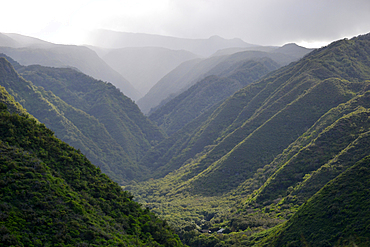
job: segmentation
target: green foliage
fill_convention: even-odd
[[[176,97],[169,102],[152,113],[149,118],[165,131],[170,136],[191,121],[199,116],[203,113],[224,100],[238,90],[247,85],[259,79],[270,71],[277,69],[279,65],[271,59],[265,58],[263,59],[252,59],[242,62],[240,65],[229,68],[224,72],[225,76],[221,77],[214,75],[209,76],[198,82],[187,90]]]
[[[79,149],[96,165],[100,167],[102,171],[121,184],[140,177],[144,168],[139,168],[137,162],[144,152],[163,138],[162,134],[140,111],[134,103],[111,84],[96,80],[72,69],[66,69],[48,68],[40,66],[33,66],[23,67],[13,62],[22,76],[32,81],[26,81],[16,73],[6,61],[2,60],[2,72],[0,76],[3,78],[1,84],[36,118],[54,131],[62,140]]]
[[[369,240],[369,167],[370,158],[362,158],[369,156],[370,98],[369,88],[370,76],[370,34],[349,40],[342,40],[313,52],[297,62],[273,72],[237,92],[224,102],[216,101],[193,107],[197,114],[183,114],[188,110],[175,103],[163,117],[168,114],[167,128],[176,133],[154,146],[142,149],[145,154],[127,151],[134,165],[138,159],[140,168],[147,169],[143,176],[147,181],[126,183],[124,188],[132,192],[138,201],[173,225],[183,242],[191,246],[342,246],[351,245],[366,246]],[[70,148],[59,140],[54,142],[51,131],[46,138],[40,137],[36,127],[29,128],[22,121],[36,121],[32,119],[6,113],[4,107],[0,107],[5,118],[0,126],[4,148],[20,150],[40,160],[54,177],[62,179],[71,188],[70,199],[61,200],[72,215],[92,214],[90,218],[94,222],[102,217],[121,223],[127,235],[126,243],[147,244],[155,241],[165,245],[179,245],[177,237],[172,235],[168,225],[134,203],[130,194],[121,191],[119,187],[96,169],[77,151],[64,151]],[[112,114],[106,106],[112,104],[104,90],[99,91],[105,98],[100,105],[100,97],[91,97],[98,103],[93,116],[89,114],[79,121],[79,117],[88,111],[87,100],[81,100],[78,95],[86,96],[82,89],[74,96],[66,91],[74,92],[73,85],[57,84],[62,96],[74,103],[75,109],[67,107],[60,99],[49,92],[29,84],[19,91],[11,88],[11,95],[22,104],[40,101],[53,115],[52,121],[62,115],[75,120],[75,124],[84,131],[79,140],[99,129],[83,127],[86,123],[102,124],[115,142],[120,142],[111,136],[122,131],[102,123],[104,118]],[[8,234],[4,241],[15,244],[19,237],[17,224],[26,225],[15,208],[5,228],[0,229],[2,233]],[[209,95],[215,85],[232,82],[218,77],[208,77],[198,89],[196,85],[187,92]],[[115,241],[110,239],[101,240],[106,232],[120,239],[120,233],[108,231],[112,225],[105,222],[95,223],[101,230],[96,238],[100,241]],[[18,76],[7,63],[3,63],[4,77],[0,77],[2,84]],[[184,102],[196,101],[196,94],[182,94]],[[26,169],[19,175],[29,179],[38,177]],[[243,78],[249,64],[244,64],[237,75]],[[20,92],[34,92],[32,98],[21,97]],[[99,141],[97,147],[105,148],[110,146]],[[82,222],[77,222],[81,226],[78,231],[85,229]],[[216,232],[222,228],[226,231],[221,234]],[[26,109],[32,113],[31,103]],[[137,134],[126,134],[134,139]],[[182,114],[172,115],[178,109]],[[49,72],[39,70],[44,76]],[[21,88],[22,83],[12,83]],[[181,125],[181,130],[172,126]],[[84,120],[91,116],[91,122]]]
[[[370,62],[369,35],[348,40],[342,40],[313,52],[297,62],[269,74],[261,80],[242,89],[221,104],[218,108],[208,112],[191,122],[147,153],[145,160],[152,162],[153,178],[160,178],[140,183],[133,183],[126,187],[136,195],[139,201],[150,206],[153,210],[178,226],[178,232],[183,241],[192,246],[210,243],[221,246],[252,246],[278,235],[286,224],[276,225],[297,215],[301,205],[359,160],[370,154],[367,148],[369,144],[368,121],[370,105],[369,94]],[[367,239],[350,234],[341,242],[337,238],[332,244],[344,245],[349,244],[352,236],[356,244],[364,243]],[[208,235],[198,231],[206,228],[215,230],[223,226],[232,232],[219,236],[213,232]],[[201,208],[214,216],[209,218],[201,213]],[[156,172],[166,170],[162,179]],[[305,237],[309,245],[312,240]],[[350,219],[345,224],[352,224]]]
[[[370,173],[369,167],[370,161],[370,157],[367,157],[354,165],[325,186],[302,206],[292,218],[281,226],[279,231],[269,235],[261,241],[261,246],[269,245],[270,246],[275,246],[300,245],[307,242],[310,246],[367,246],[370,239],[369,229],[370,221],[370,215],[368,209],[370,205],[369,189]]]
[[[132,200],[130,193],[124,191],[97,168],[80,152],[55,137],[51,131],[31,118],[9,113],[3,110],[0,114],[0,182],[0,230],[2,234],[2,245],[33,246],[75,246],[82,245],[105,246],[142,246],[146,245],[159,246],[181,246],[178,238],[164,221],[158,219],[155,215]]]
[[[257,201],[272,200],[276,199],[280,195],[285,195],[289,186],[293,186],[293,189],[300,181],[309,180],[311,175],[323,177],[320,179],[315,179],[315,182],[311,181],[311,185],[302,187],[301,192],[297,192],[304,202],[315,193],[329,181],[334,178],[356,161],[370,154],[363,144],[367,142],[369,125],[368,118],[369,110],[364,108],[359,104],[358,100],[355,99],[337,108],[342,108],[342,111],[336,112],[339,119],[325,129],[306,146],[297,151],[293,149],[289,155],[290,159],[283,161],[280,168],[269,179],[261,189],[257,196]],[[347,111],[348,108],[354,110],[350,114],[341,116],[343,111]],[[367,106],[370,101],[368,97],[369,93],[360,101],[365,101]],[[320,175],[317,173],[312,173],[322,167],[319,171],[325,173]],[[339,158],[340,155],[342,162],[337,162],[333,163],[334,160]],[[309,137],[313,130],[309,130],[305,135]],[[326,116],[319,121],[323,121],[330,116]],[[301,143],[297,142],[293,144],[300,146]],[[350,148],[351,145],[356,145],[356,148]],[[355,144],[355,142],[361,142],[361,145]],[[359,155],[354,155],[356,151]],[[315,185],[313,188],[308,188]]]

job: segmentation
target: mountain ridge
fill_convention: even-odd
[[[138,100],[138,105],[146,115],[148,113],[150,114],[171,100],[191,87],[191,86],[210,75],[214,75],[222,77],[226,77],[244,63],[246,63],[251,60],[265,59],[270,58],[280,66],[284,66],[298,59],[298,58],[303,53],[311,50],[299,49],[300,55],[292,56],[282,53],[274,53],[273,50],[269,52],[254,50],[249,50],[221,56],[214,56],[200,60],[191,60],[183,63],[169,73],[155,84],[144,97]],[[289,48],[286,48],[286,52],[296,53]],[[150,108],[154,108],[151,111]]]
[[[137,99],[141,96],[134,87],[121,75],[109,66],[91,49],[83,46],[69,45],[60,45],[21,35],[13,34],[12,36],[20,41],[21,47],[6,47],[0,44],[0,53],[3,53],[16,60],[21,64],[26,66],[36,64],[55,67],[72,67],[76,68],[82,72],[95,78],[110,82],[119,88],[127,95],[133,99]]]
[[[131,47],[146,47],[151,46],[162,47],[175,50],[187,50],[193,53],[203,56],[209,56],[220,49],[230,47],[249,47],[254,46],[236,38],[232,39],[225,39],[215,35],[207,39],[191,39],[181,38],[151,34],[140,33],[118,32],[101,29],[91,33],[89,38],[93,40],[92,45],[100,47],[118,49],[116,48]]]
[[[7,104],[12,101],[3,101],[0,105],[0,172],[1,182],[0,215],[2,220],[0,227],[1,235],[0,244],[7,246],[59,245],[68,246],[90,245],[101,246],[114,245],[118,246],[133,245],[182,246],[178,237],[166,223],[158,218],[147,209],[143,209],[140,205],[132,200],[132,195],[121,190],[121,188],[87,160],[80,152],[55,137],[53,132],[29,116],[24,115],[12,114],[7,111]],[[12,97],[5,91],[1,91],[1,98],[7,98]]]
[[[321,189],[341,179],[346,170],[368,155],[367,146],[369,142],[368,123],[369,110],[370,54],[369,46],[370,34],[349,39],[339,40],[325,47],[313,51],[299,60],[272,72],[255,82],[241,89],[211,110],[200,115],[150,151],[143,161],[152,163],[153,177],[137,184],[129,184],[125,188],[134,193],[140,202],[150,205],[153,210],[178,223],[180,237],[191,246],[199,244],[206,246],[265,246],[272,242],[278,246],[299,243],[299,218],[305,215],[305,202],[321,193]],[[308,244],[320,245],[307,225],[304,235]],[[233,233],[224,235],[196,233],[196,229],[215,231],[223,229]],[[295,230],[286,238],[284,225],[294,218]],[[319,242],[327,237],[327,244],[334,245],[338,242],[338,237],[333,237],[321,232]],[[335,204],[336,200],[326,194],[317,203],[328,203],[327,208]],[[324,210],[311,212],[313,222],[321,220],[317,214],[324,213]],[[365,246],[366,238],[353,239],[355,244]],[[361,211],[366,220],[361,223],[361,230],[365,227],[369,213]],[[349,226],[355,224],[356,218],[351,216],[345,224]],[[342,243],[348,243],[351,233],[347,231]],[[335,226],[331,225],[328,234],[337,234]],[[361,198],[354,195],[351,205]],[[332,218],[341,213],[333,210]],[[340,192],[340,186],[330,187]],[[276,244],[276,238],[284,239]],[[355,209],[348,214],[357,214]]]
[[[140,176],[141,171],[145,167],[138,167],[137,163],[143,152],[162,139],[163,135],[160,130],[144,117],[132,100],[123,95],[117,88],[110,84],[99,81],[72,69],[64,68],[50,68],[34,65],[25,67],[16,64],[19,73],[31,81],[25,81],[3,57],[1,61],[4,66],[1,75],[6,76],[0,83],[33,115],[52,129],[63,140],[80,149],[98,166],[113,179],[121,184]],[[10,77],[8,72],[13,73]]]
[[[197,56],[190,52],[183,50],[172,50],[161,47],[126,47],[124,48],[114,49],[105,54],[102,58],[107,64],[117,71],[123,76],[129,80],[142,95],[145,95],[147,92],[156,82],[182,62],[196,58]]]

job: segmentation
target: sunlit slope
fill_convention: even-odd
[[[198,82],[187,90],[176,97],[152,113],[149,118],[165,131],[169,135],[173,134],[197,117],[211,108],[220,103],[237,91],[243,87],[251,83],[256,81],[268,73],[280,67],[280,65],[268,58],[263,58],[259,59],[255,59],[247,60],[234,68],[230,69],[224,77],[222,76],[211,75]]]
[[[269,232],[266,238],[259,242],[256,246],[289,246],[287,245],[302,246],[306,245],[313,246],[368,246],[370,239],[369,230],[370,220],[370,216],[368,208],[370,207],[370,197],[369,188],[370,174],[369,165],[370,159],[368,155],[367,157],[357,163],[328,183],[318,192],[309,199],[297,212],[290,220]]]
[[[107,129],[110,134],[125,150],[134,160],[138,160],[146,150],[150,148],[152,144],[163,140],[163,135],[155,125],[154,125],[142,114],[137,106],[131,99],[120,93],[118,89],[111,84],[96,80],[86,75],[70,69],[59,69],[40,66],[29,66],[18,69],[18,72],[25,78],[29,80],[34,84],[52,92],[67,103],[97,118]]]
[[[272,162],[272,166],[276,171],[261,188],[257,195],[257,201],[271,201],[276,199],[282,195],[288,195],[289,199],[293,199],[300,203],[304,202],[331,180],[359,160],[370,154],[368,148],[369,140],[369,115],[370,103],[369,92],[354,98],[346,103],[332,109],[326,114],[309,130],[286,149],[282,155]]]
[[[94,79],[71,69],[46,68],[41,66],[17,67],[24,76],[38,83],[39,87],[35,86],[32,82],[25,80],[16,73],[7,61],[3,58],[2,63],[3,68],[1,73],[2,79],[1,83],[27,110],[39,120],[55,131],[58,137],[79,149],[96,165],[116,181],[122,183],[141,175],[141,170],[136,163],[143,152],[151,147],[151,142],[159,141],[163,137],[160,131],[145,118],[136,105],[112,85]],[[57,92],[61,97],[57,97],[52,91]]]
[[[187,152],[193,149],[196,145],[200,145],[198,153],[202,151],[205,146],[214,145],[202,156],[196,160],[193,165],[197,167],[192,174],[194,177],[189,188],[197,193],[224,193],[236,187],[260,168],[268,164],[280,153],[308,129],[323,115],[332,108],[349,100],[366,89],[368,84],[365,80],[369,78],[370,70],[368,64],[369,56],[367,35],[351,40],[344,40],[333,43],[329,46],[313,52],[298,62],[274,72],[260,81],[241,90],[222,104],[192,138],[191,142],[182,151]],[[221,185],[214,189],[215,184]]]

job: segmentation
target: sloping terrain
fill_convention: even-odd
[[[132,200],[132,196],[126,192],[122,191],[120,187],[106,176],[83,155],[77,150],[56,138],[52,132],[27,114],[19,115],[15,113],[11,114],[6,110],[8,104],[13,112],[25,112],[3,88],[1,88],[0,119],[0,217],[1,221],[0,228],[1,235],[0,245],[5,246],[115,246],[181,246],[180,241],[167,224]]]
[[[271,227],[296,215],[305,215],[305,205],[300,206],[308,200],[314,201],[321,189],[339,181],[346,170],[370,154],[368,150],[370,58],[370,35],[363,35],[350,40],[344,39],[312,52],[300,60],[269,74],[260,80],[240,90],[221,104],[217,109],[211,108],[150,151],[141,162],[150,162],[154,179],[125,187],[138,196],[141,202],[146,203],[157,212],[181,225],[187,222],[195,222],[195,226],[189,223],[187,230],[181,230],[181,236],[184,241],[192,246],[202,243],[206,246],[224,245],[246,246],[259,243],[266,236],[273,236],[275,229],[256,235],[252,234]],[[327,233],[322,232],[317,241],[327,238],[329,244],[348,244],[353,235],[355,244],[362,244],[366,242],[367,236],[360,234],[357,238],[349,228],[357,219],[352,212],[348,212],[348,221],[334,221],[339,224],[343,223],[343,240],[339,238],[340,228],[332,227]],[[230,231],[244,231],[239,234],[220,237],[203,235],[193,230],[200,229],[219,229],[226,228]],[[315,240],[315,233],[307,227],[304,234],[304,239],[314,246],[321,246]],[[326,208],[335,206],[336,199],[322,197],[320,203],[327,203]],[[296,240],[283,240],[275,246],[294,244]],[[354,199],[348,201],[351,210],[357,206],[351,203],[360,199],[354,195]],[[320,221],[320,212],[312,212],[314,221]],[[298,216],[293,236],[299,237]],[[361,222],[359,232],[363,231],[367,221],[365,213],[365,221]],[[340,210],[333,212],[332,217],[339,217]],[[337,185],[330,190],[335,188],[341,193],[342,186]],[[362,189],[361,196],[369,192]],[[248,240],[242,241],[243,237],[251,236]],[[315,209],[313,202],[309,207]],[[365,210],[360,208],[359,215]],[[353,186],[348,184],[346,188]]]
[[[32,82],[25,80],[16,73],[8,62],[4,58],[0,61],[2,65],[1,76],[1,85],[34,116],[53,130],[62,140],[79,149],[96,165],[117,182],[122,183],[140,176],[142,169],[137,166],[137,162],[143,153],[163,138],[162,133],[144,116],[133,102],[112,85],[97,80],[71,69],[46,68],[41,66],[17,67],[21,74],[39,86],[35,86]]]
[[[369,197],[370,195],[369,189],[370,173],[369,168],[370,157],[368,156],[354,165],[353,165],[337,177],[328,183],[317,193],[308,200],[295,214],[291,219],[275,229],[271,230],[266,237],[258,241],[253,241],[256,246],[299,246],[303,245],[320,246],[367,246],[370,240],[370,235],[368,230],[370,223],[370,215],[368,209],[370,205]]]
[[[142,98],[138,100],[138,104],[141,110],[145,113],[152,113],[178,95],[188,89],[193,85],[210,75],[214,75],[222,77],[227,77],[248,62],[270,58],[281,67],[299,59],[304,54],[306,54],[311,50],[293,45],[282,46],[280,49],[274,49],[268,52],[256,50],[250,50],[237,52],[232,54],[228,54],[210,57],[205,59],[200,59],[184,62],[156,83],[150,91]]]
[[[256,81],[268,73],[280,67],[279,64],[268,58],[263,58],[259,59],[251,59],[230,70],[224,77],[216,76],[209,76],[195,84],[187,90],[170,101],[152,113],[149,117],[156,124],[169,135],[171,135],[204,112],[218,104],[219,104],[238,90],[251,83]]]
[[[61,211],[73,216],[75,222],[66,217],[64,222],[68,230],[62,230],[50,220],[51,230],[70,237],[60,239],[71,245],[79,241],[90,244],[102,244],[155,245],[154,241],[169,246],[179,244],[177,237],[173,236],[167,225],[149,213],[141,223],[126,214],[138,216],[151,210],[167,220],[174,226],[183,243],[193,246],[367,246],[369,241],[369,203],[370,83],[370,34],[349,39],[340,40],[312,52],[301,59],[277,70],[266,72],[276,61],[262,57],[246,60],[244,52],[208,60],[203,65],[208,68],[207,76],[156,110],[159,117],[155,119],[171,136],[164,138],[159,129],[140,113],[137,106],[109,84],[93,80],[72,69],[56,69],[33,66],[24,67],[13,62],[15,68],[31,81],[37,81],[37,86],[21,77],[5,59],[1,59],[0,78],[2,99],[8,105],[8,109],[26,116],[10,115],[1,104],[1,144],[3,177],[0,188],[6,196],[1,198],[1,218],[6,220],[1,229],[6,244],[34,243],[26,237],[37,231],[47,243],[53,243],[48,230],[38,225],[54,215],[60,218]],[[58,140],[54,142],[51,131],[43,138],[45,127],[29,116],[27,111],[46,124],[53,123],[61,135],[83,144],[87,153],[90,147],[101,148],[102,170],[106,164],[118,169],[109,171],[111,176],[121,176],[123,188],[129,190],[147,210],[136,208],[128,192],[122,192],[116,184],[105,180],[101,183],[93,178],[87,182],[80,182],[80,178],[94,174],[104,178],[95,167],[91,166],[96,173],[90,172],[89,163],[80,153]],[[38,197],[39,190],[52,192],[46,199],[52,205],[60,205],[60,212],[52,209]],[[33,178],[43,178],[40,186],[24,189],[23,179],[31,179],[32,184],[38,184]],[[185,77],[199,61],[188,61],[186,69],[178,68]],[[133,121],[123,128],[115,126],[125,114]],[[115,200],[119,197],[116,193],[122,193],[131,211]],[[113,158],[125,159],[121,167],[111,166]],[[224,84],[238,92],[222,91]],[[23,201],[33,199],[31,209]],[[289,45],[280,49],[295,50],[295,46]],[[128,236],[122,237],[122,228],[127,229]],[[126,147],[120,144],[126,137],[128,141]],[[84,161],[87,168],[74,163]],[[111,138],[106,144],[101,138]],[[36,223],[28,225],[35,217]],[[221,74],[211,76],[216,71]]]
[[[86,47],[70,45],[57,45],[33,38],[25,36],[13,34],[8,34],[18,43],[14,44],[4,43],[0,43],[0,53],[4,53],[18,62],[22,65],[33,65],[35,64],[52,67],[71,67],[76,69],[99,80],[107,81],[113,84],[121,90],[126,95],[135,100],[141,96],[135,88],[121,75],[109,66],[92,50]]]

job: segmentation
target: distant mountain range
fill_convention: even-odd
[[[269,48],[269,52],[254,50],[239,51],[231,54],[219,52],[226,55],[213,56],[205,59],[195,59],[183,63],[165,76],[154,85],[145,96],[138,100],[138,105],[145,114],[151,114],[150,109],[153,112],[176,96],[183,92],[199,81],[200,81],[208,76],[213,75],[224,77],[230,76],[236,70],[244,63],[258,59],[265,58],[269,58],[276,62],[278,67],[286,65],[301,58],[312,50],[293,44],[289,44],[279,48]],[[246,86],[246,82],[241,84]]]
[[[185,61],[193,59],[204,54],[198,54],[207,50],[206,57],[221,49],[233,47],[240,47],[244,48],[255,47],[237,39],[229,40],[214,36],[209,39],[201,40],[183,39],[156,35],[121,33],[103,30],[94,33],[92,38],[94,46],[86,46],[58,45],[38,39],[17,34],[1,33],[0,38],[0,52],[9,55],[23,65],[39,64],[44,66],[63,67],[73,67],[97,79],[110,82],[122,90],[123,93],[134,100],[137,100],[146,94],[155,83],[180,64]],[[106,44],[111,41],[111,45]]]
[[[37,39],[16,34],[1,34],[0,42],[4,40],[4,44],[0,43],[0,53],[3,53],[11,57],[16,60],[21,64],[26,66],[36,64],[55,67],[71,67],[80,71],[97,79],[110,82],[119,88],[128,96],[134,99],[138,99],[140,96],[139,92],[121,75],[106,64],[95,52],[88,48],[82,46],[66,45],[60,45],[54,44]]]
[[[349,39],[339,40],[319,49],[309,50],[290,43],[282,47],[259,47],[257,51],[246,47],[228,47],[207,58],[195,58],[183,62],[163,77],[146,95],[152,95],[156,92],[161,100],[145,106],[149,116],[144,115],[134,101],[127,97],[111,83],[94,79],[75,68],[55,68],[38,65],[23,65],[4,54],[0,59],[0,195],[0,245],[52,245],[56,243],[74,245],[181,246],[179,239],[188,246],[367,246],[370,240],[370,193],[369,188],[370,168],[370,33]],[[0,41],[15,46],[0,48],[33,62],[39,57],[48,58],[48,62],[59,56],[39,55],[47,48],[19,47],[32,40],[25,38],[16,40],[15,36],[0,35]],[[96,48],[97,53],[85,47],[77,47],[102,56],[109,55],[110,49]],[[61,51],[61,58],[70,51],[70,47]],[[122,186],[121,188],[105,176],[100,170]],[[134,195],[140,205],[134,202],[130,193]],[[48,45],[38,40],[35,45]],[[152,212],[167,220],[160,220]]]
[[[196,117],[148,152],[140,163],[151,168],[151,173],[147,175],[148,181],[124,187],[134,193],[140,202],[147,204],[156,212],[162,214],[179,225],[186,224],[188,228],[181,227],[181,237],[187,245],[222,246],[265,246],[310,245],[315,246],[336,245],[343,246],[356,244],[366,246],[370,238],[367,228],[370,218],[368,208],[370,195],[366,188],[368,175],[369,139],[370,38],[369,34],[350,39],[340,40],[308,54],[298,61],[271,72],[255,82],[248,85],[213,107],[207,108]],[[173,110],[163,114],[161,123],[163,127],[181,125],[184,117],[197,111],[202,101],[194,105],[190,104],[193,98],[183,102],[194,89],[190,88],[151,114],[173,105]],[[210,235],[191,232],[197,229],[217,231],[221,228],[234,234],[228,236]],[[201,92],[218,78],[210,77],[194,85],[200,87],[193,91]],[[183,109],[183,103],[190,106]]]
[[[94,46],[112,49],[116,49],[128,47],[159,47],[174,50],[186,50],[200,56],[208,57],[219,50],[234,47],[243,47],[243,48],[256,46],[244,42],[240,39],[225,39],[218,36],[213,36],[207,39],[189,39],[166,36],[149,34],[139,33],[117,32],[106,30],[96,30],[90,34],[89,38]]]
[[[141,95],[145,95],[154,84],[158,82],[161,78],[183,62],[197,57],[196,55],[188,51],[182,50],[172,50],[160,47],[131,47],[129,48],[114,49],[109,51],[106,55],[102,56],[102,59],[109,65],[130,81],[141,94]]]

